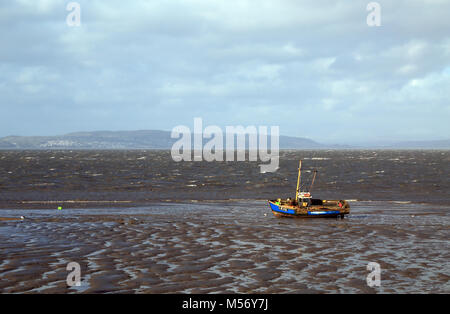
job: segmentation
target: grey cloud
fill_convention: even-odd
[[[68,27],[65,23],[67,2],[44,0],[19,0],[0,3],[0,33],[2,40],[0,52],[0,135],[19,134],[33,134],[40,135],[93,130],[170,129],[179,124],[191,125],[194,116],[202,116],[205,123],[220,125],[280,125],[280,132],[286,135],[307,136],[319,141],[347,142],[388,137],[398,140],[448,138],[450,133],[449,121],[450,45],[448,12],[450,3],[443,1],[379,1],[382,9],[382,27],[368,27],[366,21],[368,1],[311,1],[303,2],[291,0],[229,1],[189,0],[153,1],[80,1],[82,22],[81,27]]]

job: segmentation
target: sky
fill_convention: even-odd
[[[193,128],[194,117],[202,117],[204,126],[279,126],[281,135],[305,137],[324,143],[350,144],[363,142],[450,139],[450,0],[378,1],[380,26],[368,26],[368,16],[375,13],[366,8],[370,1],[280,0],[79,0],[80,26],[72,26],[67,22],[69,1],[55,0],[15,0],[0,2],[0,137],[11,135],[56,135],[80,131],[111,130],[172,130],[175,126],[184,125]]]

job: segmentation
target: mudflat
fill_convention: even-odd
[[[1,210],[1,216],[26,216],[22,221],[0,221],[0,293],[221,293],[450,293],[450,253],[448,245],[449,225],[449,208],[445,206],[404,202],[351,202],[352,212],[346,219],[282,219],[273,217],[265,200],[247,201],[219,201],[154,204],[142,207],[122,208]],[[381,286],[370,288],[365,280],[370,272],[367,268],[368,262],[377,262],[381,268]],[[68,262],[78,262],[81,268],[81,286],[68,287],[66,280],[70,272],[66,269]]]

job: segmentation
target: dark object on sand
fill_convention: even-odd
[[[24,220],[24,217],[22,216],[18,217],[20,218],[12,217],[0,217],[0,221],[19,221]]]
[[[350,213],[350,206],[346,200],[329,200],[313,199],[311,196],[311,190],[314,183],[317,171],[314,171],[314,174],[310,188],[308,192],[300,192],[301,172],[301,161],[300,159],[296,194],[295,199],[284,199],[270,200],[268,201],[273,214],[278,217],[294,217],[317,218],[319,217],[324,218],[335,218],[339,217],[344,218],[345,215]]]

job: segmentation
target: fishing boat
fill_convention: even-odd
[[[346,200],[325,200],[312,198],[311,191],[318,171],[314,170],[313,178],[308,191],[301,191],[301,173],[302,161],[300,160],[299,164],[297,186],[295,199],[288,198],[284,199],[279,198],[275,200],[270,200],[268,201],[273,214],[277,217],[290,217],[294,218],[298,217],[311,218],[343,218],[350,213],[350,206]]]

